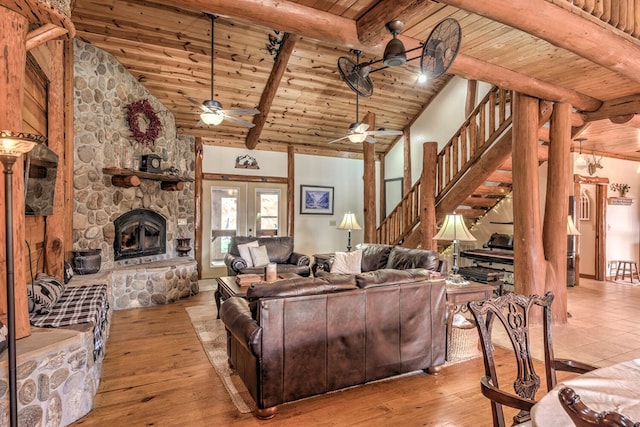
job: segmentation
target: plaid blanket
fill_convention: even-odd
[[[107,315],[109,307],[106,284],[90,286],[67,287],[49,313],[41,315],[31,313],[30,319],[31,324],[36,327],[61,327],[84,323],[92,323],[94,335],[94,360],[104,353],[104,342],[103,337],[108,321]]]

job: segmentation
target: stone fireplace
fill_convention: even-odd
[[[114,245],[114,260],[116,260],[159,254],[164,254],[166,251],[166,219],[161,215],[153,210],[141,208],[133,210],[122,215],[114,221],[115,234]]]

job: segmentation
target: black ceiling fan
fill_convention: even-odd
[[[368,131],[369,124],[359,122],[359,97],[361,93],[359,86],[361,79],[357,78],[353,80],[346,80],[350,87],[352,83],[356,96],[356,122],[351,124],[349,128],[348,134],[340,138],[328,142],[329,144],[341,141],[347,139],[354,143],[359,143],[364,142],[375,143],[376,141],[375,136],[385,136],[402,135],[403,131],[381,129]],[[357,61],[353,63],[357,66],[359,62],[359,57],[362,52],[356,49],[355,52]]]
[[[224,120],[237,124],[244,127],[251,128],[255,126],[254,123],[242,119],[235,116],[260,114],[259,110],[254,108],[240,109],[224,109],[221,103],[214,99],[214,47],[215,49],[214,27],[216,16],[211,14],[207,14],[211,21],[211,62],[210,99],[206,100],[201,103],[192,98],[188,97],[189,101],[199,107],[202,111],[200,114],[200,120],[196,125],[197,128],[205,125],[210,126],[217,126]]]

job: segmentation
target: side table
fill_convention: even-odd
[[[496,291],[500,288],[501,282],[495,285],[485,284],[474,282],[470,282],[467,284],[446,284],[447,315],[446,336],[447,344],[447,349],[451,337],[453,318],[455,313],[465,310],[468,303],[474,301],[478,301],[491,299]]]
[[[246,296],[246,291],[248,287],[242,287],[237,284],[236,280],[236,276],[225,276],[216,278],[217,284],[217,288],[214,294],[215,301],[217,309],[217,319],[220,318],[219,314],[221,303],[225,300],[233,296]]]

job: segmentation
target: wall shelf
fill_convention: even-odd
[[[622,197],[609,197],[608,200],[608,204],[611,205],[623,205],[628,206],[632,204],[633,203],[633,199],[632,198]]]
[[[140,185],[140,179],[146,179],[160,181],[162,189],[168,191],[177,191],[182,190],[184,186],[184,182],[193,182],[194,180],[190,178],[158,173],[153,173],[140,171],[129,169],[125,169],[113,167],[103,168],[103,173],[112,176],[112,185],[125,188],[136,187]]]

